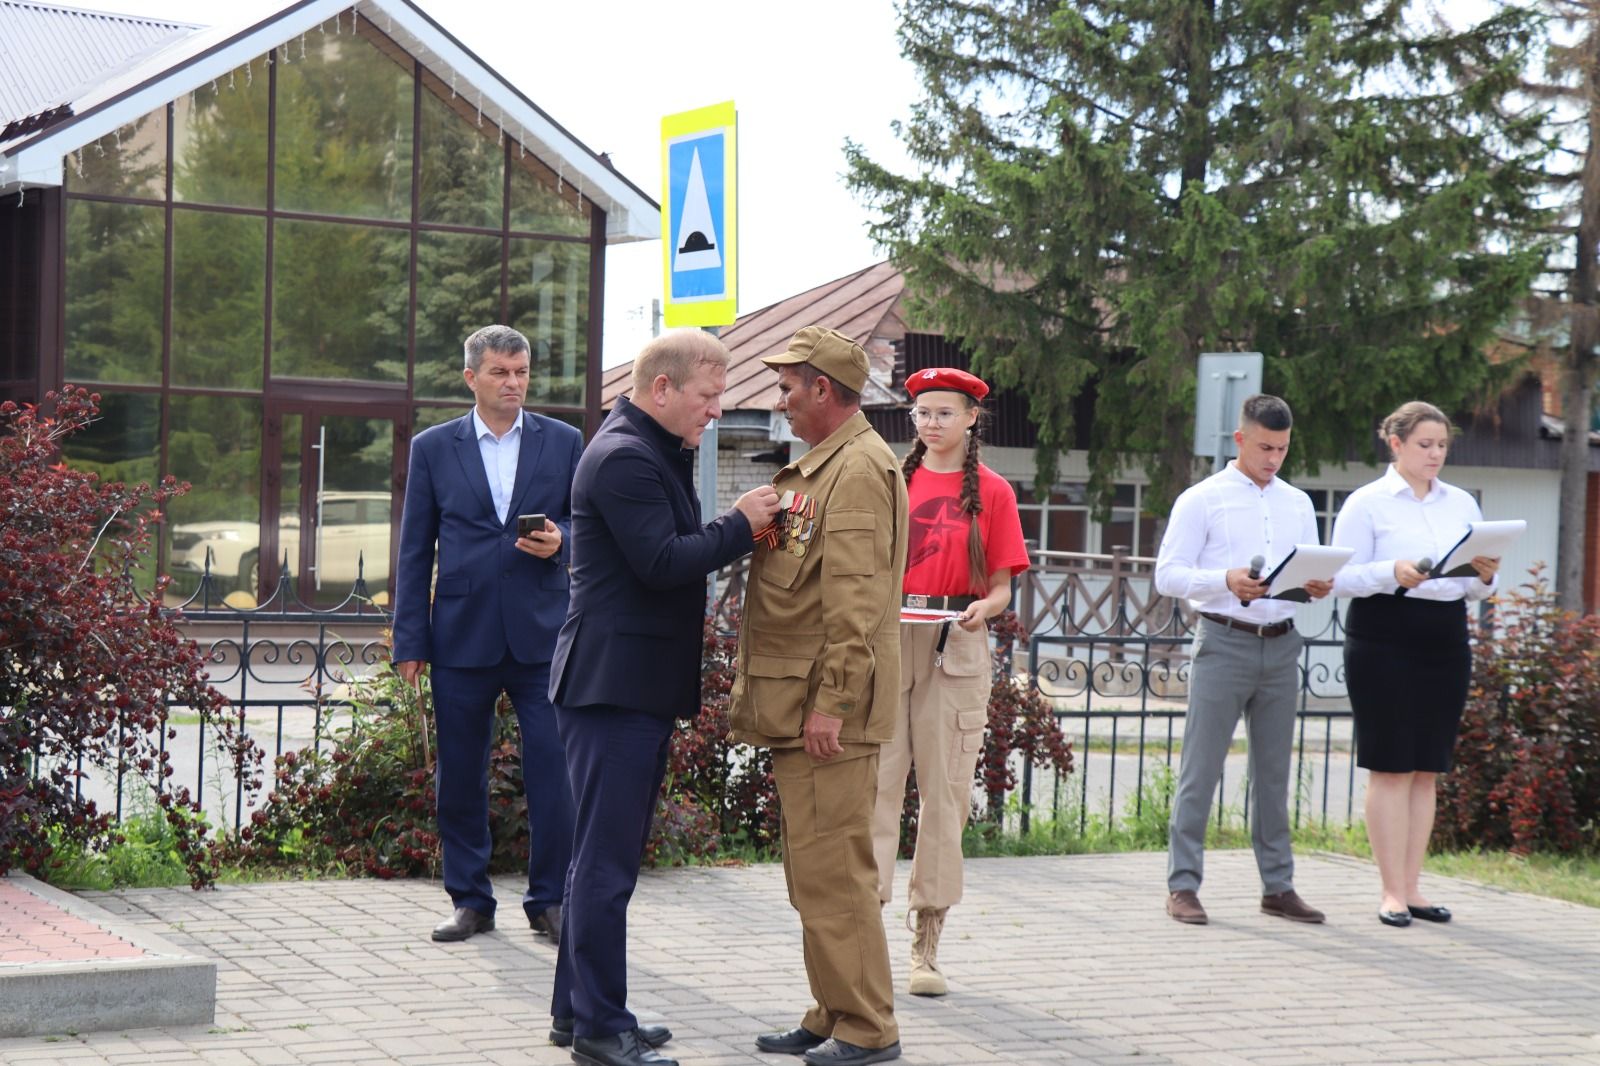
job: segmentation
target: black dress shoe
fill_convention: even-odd
[[[548,937],[553,945],[559,946],[562,927],[562,911],[560,905],[553,905],[536,914],[528,914],[530,927],[536,934]]]
[[[436,926],[431,933],[431,940],[439,942],[451,942],[465,940],[478,933],[490,931],[496,928],[493,917],[469,908],[460,907],[455,909],[452,917]]]
[[[1421,907],[1413,905],[1408,905],[1408,912],[1411,917],[1426,921],[1439,923],[1450,922],[1452,915],[1448,908],[1440,906],[1431,906]]]
[[[572,1047],[572,1059],[581,1066],[678,1066],[677,1060],[664,1057],[639,1039],[638,1030],[630,1030],[607,1037],[575,1037]]]
[[[882,1048],[869,1048],[855,1045],[835,1037],[804,1053],[803,1061],[814,1066],[861,1066],[898,1059],[902,1052],[898,1041]]]
[[[548,1041],[558,1047],[570,1047],[574,1042],[574,1018],[553,1018]],[[658,1048],[669,1042],[673,1038],[670,1029],[663,1025],[636,1026],[635,1031],[641,1042],[652,1048]]]
[[[824,1043],[828,1038],[811,1032],[803,1027],[797,1027],[790,1030],[777,1033],[758,1035],[755,1040],[756,1047],[761,1051],[766,1053],[799,1055]]]
[[[1410,925],[1412,921],[1412,915],[1406,911],[1388,911],[1382,909],[1378,910],[1378,918],[1383,924],[1395,927],[1405,927]]]

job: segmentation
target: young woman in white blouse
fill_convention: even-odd
[[[1383,421],[1380,433],[1394,459],[1384,476],[1352,492],[1335,521],[1333,543],[1356,551],[1334,581],[1335,594],[1353,598],[1346,615],[1346,679],[1354,716],[1358,765],[1370,771],[1365,803],[1367,832],[1383,883],[1379,920],[1390,926],[1407,926],[1413,920],[1450,921],[1449,909],[1433,905],[1419,889],[1420,872],[1435,817],[1435,777],[1449,769],[1472,670],[1465,601],[1482,600],[1494,590],[1499,560],[1483,556],[1471,560],[1474,576],[1427,579],[1418,562],[1439,560],[1482,515],[1472,495],[1439,479],[1453,431],[1446,415],[1431,404],[1413,400]]]

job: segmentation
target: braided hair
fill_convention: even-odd
[[[980,488],[980,429],[987,413],[976,400],[961,393],[968,410],[977,408],[978,416],[968,433],[962,468],[961,494],[959,500],[959,508],[969,519],[968,551],[970,592],[980,596],[987,593],[989,576],[986,553],[977,519],[983,509]],[[902,470],[908,485],[916,469],[921,468],[927,449],[926,443],[918,436],[903,463]]]

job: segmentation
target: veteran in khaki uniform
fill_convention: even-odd
[[[759,533],[748,580],[732,709],[734,738],[771,749],[782,811],[782,845],[790,902],[801,916],[805,963],[814,1003],[797,1029],[757,1037],[758,1050],[803,1055],[807,1063],[846,1066],[886,1061],[900,1056],[890,968],[878,896],[871,832],[880,746],[892,739],[900,683],[899,596],[907,543],[907,493],[898,460],[860,412],[860,393],[869,375],[863,348],[836,331],[813,325],[797,332],[785,353],[763,360],[779,373],[780,411],[811,450],[779,472],[774,482],[783,502],[773,526]]]

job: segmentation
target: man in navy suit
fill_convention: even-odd
[[[547,693],[552,652],[569,601],[565,545],[570,527],[571,486],[583,443],[577,429],[523,410],[531,366],[528,340],[515,329],[494,324],[477,331],[465,341],[465,381],[477,401],[469,414],[424,431],[412,441],[400,538],[393,633],[393,660],[402,678],[415,685],[431,663],[437,742],[436,785],[445,888],[455,906],[452,916],[432,930],[435,941],[457,941],[494,928],[495,901],[488,873],[492,844],[488,818],[488,770],[496,704],[504,691],[518,714],[530,849],[524,909],[534,931],[560,943],[562,895],[572,847],[573,804],[564,754]],[[519,536],[518,515],[545,515],[543,527]],[[430,585],[437,557],[437,578],[430,601]]]
[[[579,461],[573,492],[571,608],[557,642],[550,686],[577,807],[575,848],[565,895],[566,926],[554,979],[552,1043],[573,1047],[573,1059],[584,1066],[677,1066],[653,1050],[671,1038],[664,1026],[640,1027],[626,1004],[626,915],[665,770],[675,718],[693,718],[700,710],[700,674],[706,574],[751,551],[753,535],[777,512],[778,494],[769,484],[748,492],[724,515],[702,525],[692,477],[693,451],[709,422],[719,416],[729,354],[715,336],[687,329],[652,340],[635,361],[631,397],[620,399]]]

